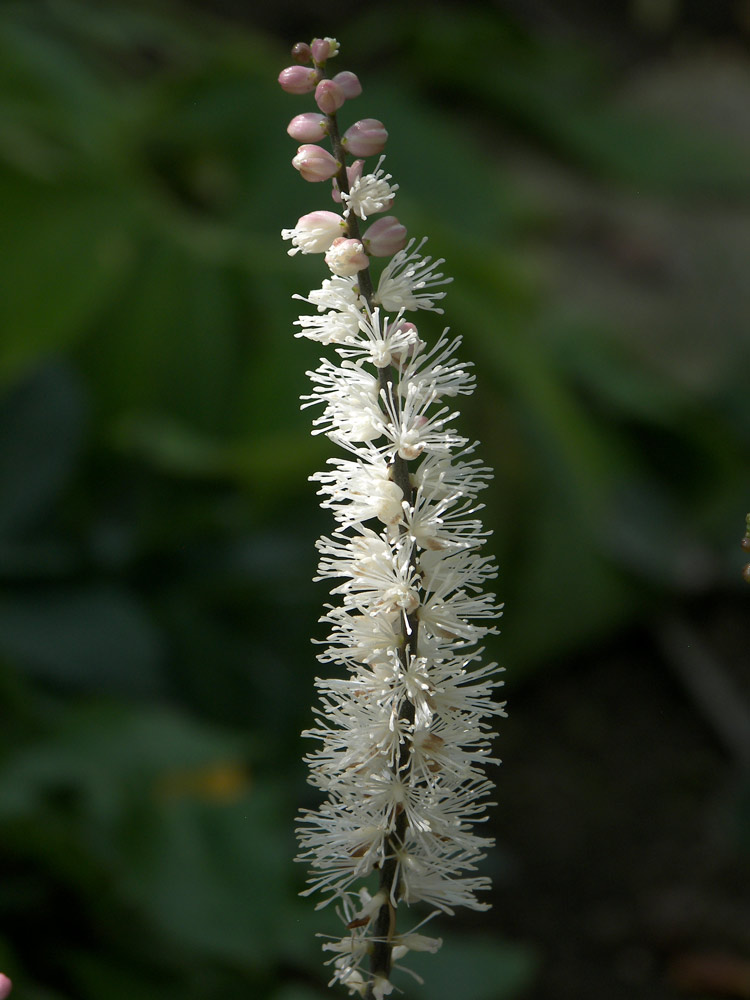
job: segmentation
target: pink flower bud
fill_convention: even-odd
[[[9,977],[2,973],[0,973],[0,1000],[5,1000],[11,992],[12,988],[12,982]]]
[[[301,142],[316,142],[324,138],[327,133],[327,123],[325,117],[319,112],[301,113],[291,120],[287,128],[288,135]]]
[[[325,260],[333,274],[345,277],[351,276],[368,267],[369,262],[362,243],[358,240],[339,237],[333,241],[325,256]]]
[[[316,87],[320,77],[319,71],[299,65],[286,67],[279,75],[278,81],[283,90],[292,94],[304,94],[312,92]]]
[[[332,78],[335,83],[343,90],[344,94],[347,99],[352,99],[358,96],[362,93],[362,88],[359,79],[353,72],[347,71],[342,71]]]
[[[354,123],[345,133],[342,139],[343,146],[351,154],[357,156],[368,156],[380,153],[384,149],[388,136],[386,129],[380,121],[373,119],[364,119]]]
[[[298,148],[297,154],[292,160],[292,164],[300,173],[303,179],[312,182],[324,181],[334,176],[340,170],[340,165],[331,154],[319,146],[312,144],[304,144]]]
[[[418,348],[425,346],[425,342],[420,339],[416,325],[409,321],[402,320],[390,324],[387,329],[387,336],[396,346],[392,347],[391,363],[400,368]]]
[[[395,335],[396,333],[413,338],[417,338],[418,330],[414,322],[401,320],[390,324],[387,329],[389,335]]]
[[[327,37],[323,39],[317,38],[312,41],[311,48],[313,58],[316,64],[324,64],[328,58],[331,58],[337,55],[339,50],[339,45],[336,39]]]
[[[390,256],[405,247],[407,239],[407,229],[399,223],[396,217],[386,216],[373,223],[366,231],[362,240],[369,254],[376,256]]]
[[[346,167],[348,182],[350,189],[354,182],[361,177],[364,164],[364,160],[356,160],[351,165]],[[332,198],[337,203],[341,203],[342,199],[337,179],[334,178],[333,183]]]
[[[325,114],[334,114],[345,102],[345,96],[343,90],[332,80],[326,79],[319,82],[316,88],[315,95],[315,99],[318,106]]]
[[[291,48],[291,54],[295,62],[301,64],[309,64],[312,60],[312,53],[310,45],[304,42],[298,42]]]

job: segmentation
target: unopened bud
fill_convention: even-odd
[[[278,81],[283,90],[288,93],[300,95],[314,91],[320,79],[320,74],[318,70],[299,65],[287,67],[279,74]]]
[[[364,157],[381,153],[385,146],[388,136],[387,131],[382,123],[375,119],[363,119],[356,122],[347,130],[342,138],[342,143],[345,149],[353,155]]]
[[[288,135],[301,142],[314,143],[324,138],[327,133],[327,123],[325,117],[319,112],[310,112],[297,115],[290,122],[287,128]]]
[[[418,331],[416,325],[410,321],[401,320],[393,323],[388,326],[388,335],[394,335],[397,333],[404,335],[416,341],[418,338]]]
[[[362,88],[359,79],[355,73],[348,71],[342,71],[332,78],[335,83],[343,90],[344,94],[347,99],[352,99],[358,96],[362,93]]]
[[[296,63],[303,64],[309,64],[312,60],[312,53],[310,45],[304,42],[298,42],[291,48],[291,54]]]
[[[321,147],[313,144],[304,144],[298,148],[297,154],[292,160],[292,164],[306,181],[315,182],[323,181],[331,178],[339,171],[340,165],[331,154]]]
[[[0,972],[0,1000],[5,1000],[10,995],[12,988],[12,982],[8,976]]]
[[[333,38],[327,37],[322,39],[318,38],[314,39],[311,45],[312,56],[316,64],[324,64],[328,58],[334,57],[338,54],[339,48],[339,44],[337,40]]]
[[[318,84],[315,91],[315,99],[321,111],[327,114],[334,114],[344,103],[346,98],[342,89],[331,79],[321,80]]]
[[[368,267],[369,261],[362,244],[359,240],[340,237],[333,241],[325,256],[325,260],[333,274],[345,277],[351,276]]]
[[[363,242],[368,253],[378,257],[391,256],[405,247],[407,240],[407,229],[393,216],[387,216],[378,220],[368,228],[363,237]]]
[[[401,367],[416,350],[424,346],[424,342],[419,338],[418,330],[415,324],[409,321],[400,320],[390,324],[387,329],[388,338],[393,340],[400,345],[398,349],[392,350],[392,363],[397,367]]]

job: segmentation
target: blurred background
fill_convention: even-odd
[[[319,350],[292,337],[296,292],[306,293],[322,281],[321,258],[288,258],[279,231],[328,200],[291,170],[287,120],[313,103],[281,92],[275,81],[295,40],[335,34],[343,46],[337,66],[360,74],[365,94],[341,116],[382,118],[391,133],[387,166],[399,183],[398,216],[453,276],[443,320],[464,337],[463,356],[476,362],[480,385],[461,422],[497,475],[485,497],[507,615],[489,653],[506,667],[510,716],[502,726],[494,832],[492,912],[433,922],[445,950],[420,964],[428,987],[398,981],[412,1000],[594,1000],[750,997],[750,602],[740,545],[750,504],[750,283],[750,3],[725,0],[547,0],[375,5],[295,3],[112,1],[5,2],[0,7],[0,919],[0,967],[14,979],[19,1000],[322,1000],[327,995],[317,933],[333,929],[335,916],[298,897],[305,871],[293,864],[295,811],[317,800],[306,784],[299,733],[310,721],[324,585],[313,585],[315,537],[330,526],[307,479],[332,452],[297,408]]]

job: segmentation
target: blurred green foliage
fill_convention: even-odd
[[[283,128],[300,105],[274,85],[286,50],[260,33],[168,7],[58,1],[4,4],[0,13],[0,192],[3,256],[0,299],[0,962],[27,1000],[148,998],[314,1000],[325,981],[315,934],[326,920],[296,895],[303,877],[291,863],[293,814],[304,796],[298,733],[308,719],[315,665],[307,640],[325,595],[308,583],[314,564],[313,538],[326,527],[306,479],[328,456],[328,443],[312,438],[296,403],[317,350],[292,338],[293,295],[320,283],[319,262],[287,258],[277,232],[317,204],[287,165],[293,148]],[[405,9],[397,24],[372,14],[341,31],[345,66],[360,70],[366,90],[356,114],[382,117],[393,136],[389,167],[400,184],[399,215],[415,235],[425,233],[453,276],[445,320],[466,337],[465,356],[478,364],[479,388],[464,417],[498,476],[487,502],[509,615],[499,652],[517,680],[692,592],[729,586],[731,555],[750,491],[746,338],[706,334],[698,381],[685,376],[679,357],[658,355],[616,296],[583,309],[549,247],[565,247],[581,204],[555,189],[559,175],[614,199],[648,199],[656,214],[714,202],[750,205],[750,149],[726,136],[707,137],[678,119],[620,106],[607,68],[575,44],[535,35],[496,13],[436,9],[427,20]],[[451,932],[442,954],[424,965],[432,999],[501,1000],[523,995],[534,975],[534,949]],[[546,201],[525,178],[524,147],[560,172]]]

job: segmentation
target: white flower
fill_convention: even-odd
[[[439,950],[443,943],[441,938],[434,938],[412,932],[405,935],[400,935],[398,944],[394,949],[394,959],[402,958],[408,951],[427,952],[434,954]]]
[[[473,452],[473,445],[449,457],[440,455],[428,455],[415,471],[413,475],[414,485],[425,493],[429,493],[437,503],[441,498],[459,493],[468,498],[475,498],[480,490],[485,489],[493,473],[477,459],[467,462],[460,460]]]
[[[378,535],[371,529],[360,526],[354,536],[338,530],[332,538],[321,538],[317,544],[322,556],[315,581],[331,577],[345,577],[346,581],[332,590],[331,594],[344,594],[344,605],[369,614],[381,611],[386,612],[402,609],[410,613],[419,606],[417,571],[411,560],[412,548],[405,535],[392,542],[384,535]]]
[[[339,367],[324,359],[317,370],[307,374],[315,384],[313,393],[303,397],[303,408],[319,403],[325,403],[324,413],[313,421],[314,434],[325,433],[349,447],[358,442],[370,442],[383,434],[383,418],[379,403],[379,384],[374,376],[353,363],[344,360]]]
[[[360,315],[357,309],[352,305],[347,305],[340,310],[334,309],[322,314],[312,315],[302,315],[294,324],[302,328],[295,336],[314,340],[324,345],[355,342],[360,322]]]
[[[445,297],[445,291],[436,292],[432,289],[451,282],[453,278],[447,278],[435,270],[445,261],[441,259],[433,261],[431,257],[423,257],[419,252],[426,241],[424,238],[412,252],[415,240],[410,240],[404,249],[396,253],[381,274],[374,300],[388,311],[397,311],[401,309],[425,309],[442,314],[443,309],[435,306],[435,302]]]
[[[447,407],[434,408],[434,404],[440,400],[440,394],[429,384],[415,381],[402,385],[397,400],[388,395],[383,402],[388,419],[383,428],[383,432],[390,440],[398,455],[405,460],[417,459],[424,452],[436,454],[448,454],[452,448],[465,446],[467,440],[446,427],[447,423],[458,414]]]
[[[403,518],[403,490],[390,478],[390,470],[385,460],[377,451],[372,451],[368,460],[328,459],[332,469],[314,474],[311,479],[321,483],[320,494],[329,498],[322,502],[321,506],[332,510],[337,520],[345,527],[376,518],[386,525],[397,525]]]
[[[458,337],[450,342],[445,331],[429,351],[419,349],[407,354],[401,368],[401,386],[418,385],[435,400],[445,396],[452,397],[460,394],[469,395],[474,391],[475,377],[466,369],[472,366],[458,361],[453,357],[462,340]]]
[[[333,276],[335,277],[324,279],[320,289],[312,290],[307,297],[296,294],[292,297],[314,304],[321,312],[331,309],[336,310],[345,310],[352,306],[360,308],[362,304],[356,284],[356,280],[352,277]]]
[[[335,276],[348,277],[355,275],[369,266],[369,259],[362,244],[359,240],[342,237],[333,240],[325,255],[325,261]]]
[[[424,342],[420,340],[416,325],[405,320],[403,309],[393,319],[382,313],[379,308],[372,310],[366,307],[357,311],[359,336],[347,339],[344,349],[338,350],[340,356],[346,358],[356,358],[369,362],[379,369],[398,364],[424,347]]]
[[[349,193],[342,192],[341,197],[346,204],[345,217],[352,212],[364,221],[371,215],[386,211],[392,206],[399,184],[388,184],[391,179],[391,174],[385,174],[381,167],[386,156],[380,156],[375,170],[371,173],[358,177],[351,185]]]
[[[376,976],[374,980],[372,992],[374,1000],[383,1000],[384,997],[391,994],[393,990],[393,986],[387,978],[383,976]]]
[[[408,509],[405,515],[406,530],[424,550],[443,552],[448,549],[473,548],[484,543],[489,532],[484,530],[480,520],[467,516],[482,509],[482,505],[475,505],[473,501],[459,493],[449,494],[438,499],[435,494],[426,490],[417,490],[414,505]]]
[[[318,211],[305,215],[299,219],[295,228],[281,231],[282,238],[286,240],[291,239],[294,247],[288,251],[288,255],[293,256],[300,251],[305,254],[326,252],[333,241],[341,236],[346,227],[346,223],[341,216],[329,211]]]

